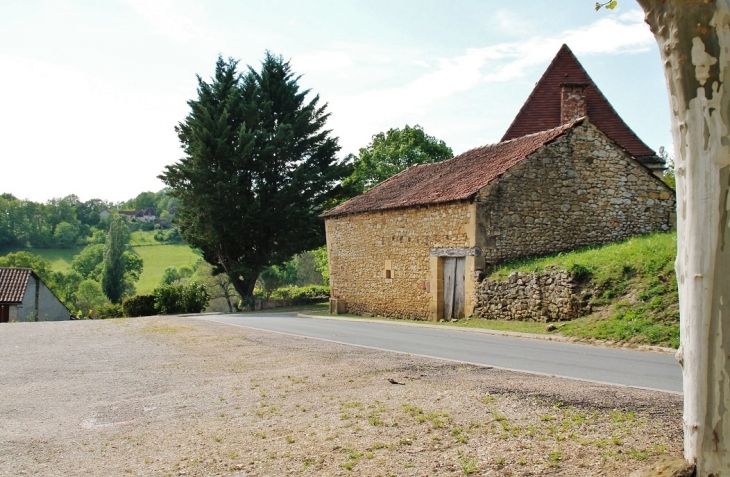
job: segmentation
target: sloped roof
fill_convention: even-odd
[[[503,137],[502,141],[508,140],[559,126],[561,122],[561,83],[587,84],[586,92],[587,116],[594,125],[630,154],[638,159],[656,156],[655,152],[642,142],[621,118],[595,84],[568,46],[564,44],[546,70],[529,96]]]
[[[458,156],[442,162],[412,166],[362,194],[320,215],[325,218],[357,213],[427,204],[448,202],[470,198],[482,188],[534,152],[584,121],[580,119],[559,127],[507,141],[470,150]]]
[[[23,268],[0,268],[0,303],[21,303],[27,286],[28,280],[33,273],[31,269]]]

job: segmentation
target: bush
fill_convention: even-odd
[[[107,303],[97,308],[96,313],[98,319],[118,318],[123,316],[122,306],[119,304],[115,304]]]
[[[149,316],[157,314],[155,307],[155,295],[137,295],[135,296],[129,297],[123,300],[122,305],[124,316],[129,317],[134,317]]]
[[[179,284],[166,285],[158,287],[154,290],[155,302],[153,307],[162,314],[201,313],[208,305],[210,297],[204,285],[193,282],[187,285]]]
[[[327,298],[330,294],[329,286],[321,285],[308,285],[310,286],[300,287],[293,286],[283,287],[273,291],[270,295],[271,299],[280,300],[312,299],[319,298]]]

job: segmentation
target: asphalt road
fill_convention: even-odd
[[[299,317],[290,313],[262,313],[262,314],[216,315],[201,316],[201,319],[234,325],[365,347],[514,370],[679,393],[683,392],[681,369],[672,355],[653,352],[646,352],[496,335],[467,331],[383,322],[371,322],[351,320],[339,320]]]

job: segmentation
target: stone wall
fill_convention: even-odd
[[[326,219],[328,254],[332,297],[345,300],[348,313],[378,315],[388,317],[401,317],[421,320],[429,318],[433,312],[433,300],[437,299],[438,284],[434,282],[431,263],[430,249],[444,247],[473,247],[475,205],[465,202],[452,203],[373,212]],[[467,274],[467,283],[473,285]]]
[[[526,256],[536,256],[625,239],[630,237],[673,228],[675,221],[675,197],[673,191],[587,121],[536,152],[481,190],[477,197],[477,244],[482,250],[486,265]]]
[[[506,281],[483,280],[476,289],[476,304],[474,315],[481,318],[490,319],[548,322],[570,320],[590,313],[591,308],[588,302],[592,292],[581,289],[581,285],[566,271],[555,271],[542,274],[512,272]]]

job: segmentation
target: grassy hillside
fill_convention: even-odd
[[[65,272],[69,270],[72,259],[77,254],[84,248],[82,247],[63,248],[35,249],[18,248],[9,247],[0,249],[0,256],[4,256],[8,254],[23,251],[38,255],[50,261],[54,271],[60,271]]]
[[[133,247],[136,252],[141,256],[144,262],[144,269],[139,281],[136,286],[138,294],[148,294],[152,292],[154,288],[158,286],[165,269],[170,266],[180,267],[185,265],[192,266],[199,257],[188,245],[182,244],[165,244],[167,245],[144,246]]]
[[[144,294],[151,293],[158,285],[166,268],[170,266],[192,266],[199,257],[187,244],[164,244],[154,241],[153,232],[146,232],[138,231],[132,233],[131,245],[135,251],[144,261],[143,272],[139,281],[136,285],[137,293]],[[75,247],[63,249],[59,248],[40,249],[6,248],[0,250],[0,256],[15,252],[24,251],[41,256],[51,262],[54,271],[68,271],[74,256],[81,251],[84,247]]]
[[[677,286],[674,270],[674,262],[676,254],[676,232],[639,237],[618,243],[529,260],[522,260],[506,264],[491,274],[490,279],[505,279],[512,271],[531,272],[540,272],[552,267],[571,271],[587,280],[586,286],[596,291],[592,300],[595,312],[591,315],[558,326],[558,332],[565,335],[632,342],[677,347],[679,336],[678,323],[679,319]]]

